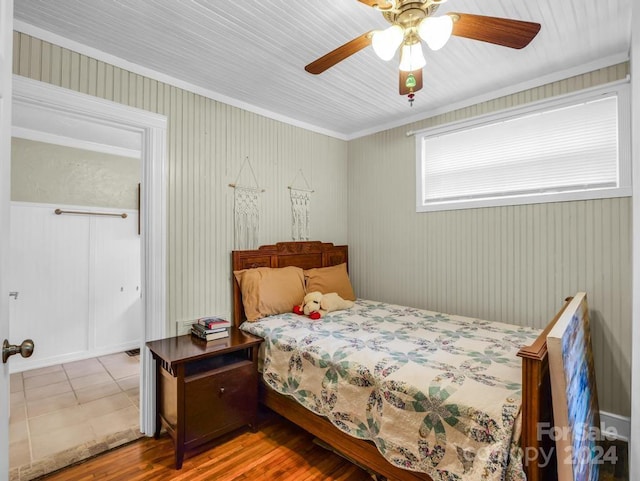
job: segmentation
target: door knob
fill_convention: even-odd
[[[34,350],[34,342],[30,339],[24,340],[21,345],[10,345],[7,339],[3,340],[2,353],[2,362],[6,363],[9,357],[15,354],[20,353],[22,357],[26,358],[31,356]]]

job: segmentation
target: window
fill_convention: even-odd
[[[631,195],[630,118],[628,85],[619,85],[566,96],[491,115],[445,125],[419,132],[416,137],[417,151],[417,211],[449,210],[466,208],[626,196]]]

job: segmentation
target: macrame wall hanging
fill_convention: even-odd
[[[292,221],[292,239],[295,241],[310,240],[310,208],[311,194],[314,192],[300,169],[291,185],[289,186],[291,203]],[[298,176],[300,176],[304,182],[304,188],[295,186]]]
[[[265,191],[259,187],[255,173],[247,156],[241,167],[235,182],[228,185],[234,188],[234,249],[239,250],[255,249],[258,247],[260,220],[260,194]],[[245,165],[249,166],[255,186],[245,185],[241,185],[238,183]]]

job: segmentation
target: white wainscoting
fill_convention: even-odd
[[[11,238],[9,270],[9,289],[18,293],[17,299],[10,298],[10,332],[13,339],[33,339],[35,346],[34,354],[27,360],[15,355],[10,367],[12,373],[126,350],[140,347],[142,329],[140,239],[138,232],[138,213],[134,210],[117,210],[128,214],[127,218],[89,215],[54,214],[55,208],[96,212],[115,212],[111,209],[76,206],[63,206],[15,202],[11,206]]]

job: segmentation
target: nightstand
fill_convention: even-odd
[[[157,439],[163,424],[173,440],[175,449],[175,468],[181,469],[185,452],[200,448],[214,438],[245,425],[255,426],[257,410],[258,376],[257,363],[259,346],[263,339],[231,327],[229,338],[206,342],[200,340],[189,334],[145,343],[156,361],[156,421],[155,436]]]

